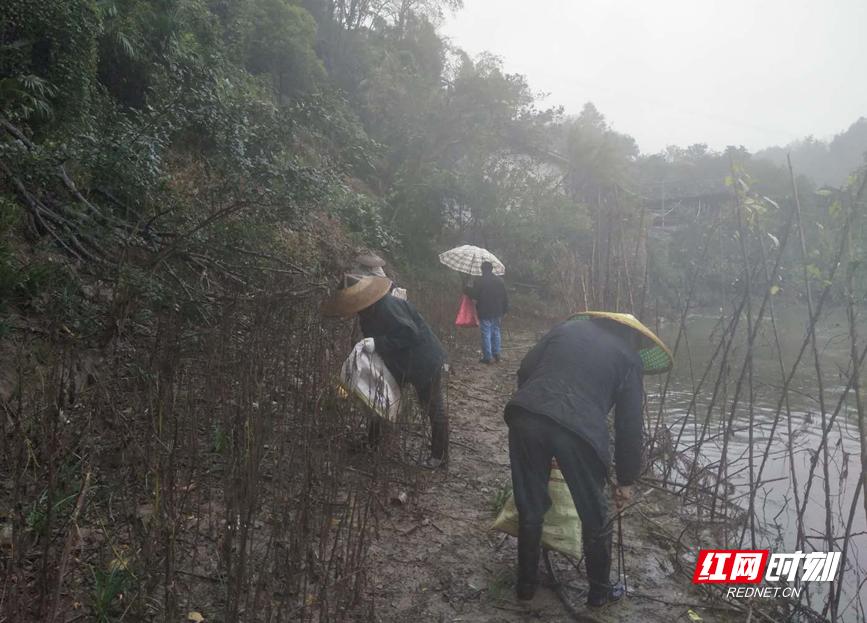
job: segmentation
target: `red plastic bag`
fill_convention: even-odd
[[[458,327],[478,327],[479,325],[478,318],[474,301],[468,295],[462,295],[458,312],[455,321],[455,325]]]

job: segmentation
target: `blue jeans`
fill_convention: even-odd
[[[487,319],[480,319],[479,323],[481,334],[481,338],[483,358],[488,362],[494,357],[498,357],[501,349],[501,340],[500,329],[501,317]]]

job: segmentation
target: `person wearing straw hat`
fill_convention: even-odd
[[[610,583],[612,530],[608,518],[608,504],[604,489],[609,465],[608,412],[614,407],[615,449],[614,453],[617,481],[613,496],[618,512],[631,497],[631,486],[640,476],[643,432],[643,374],[666,371],[672,365],[671,353],[654,334],[631,315],[602,312],[585,312],[553,328],[524,357],[518,371],[518,388],[505,408],[504,417],[509,427],[509,449],[515,505],[518,511],[518,574],[516,590],[519,599],[532,599],[538,584],[538,568],[543,519],[551,504],[547,489],[552,457],[556,459],[571,494],[582,523],[582,537],[589,588],[587,604],[593,608],[621,598],[624,586]]]
[[[430,327],[410,302],[388,295],[392,285],[390,280],[375,276],[366,276],[348,283],[320,307],[324,315],[348,318],[358,313],[361,330],[364,336],[373,339],[373,350],[381,356],[386,366],[400,385],[412,384],[431,424],[431,454],[422,466],[433,469],[443,466],[447,460],[449,435],[448,416],[442,390],[442,371],[447,358],[444,349]]]

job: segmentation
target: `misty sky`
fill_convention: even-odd
[[[486,50],[503,58],[505,70],[526,75],[533,90],[551,94],[545,104],[565,105],[567,112],[579,112],[584,102],[592,100],[616,130],[635,136],[643,153],[653,153],[670,144],[687,145],[704,141],[714,148],[740,143],[753,151],[771,145],[781,145],[809,134],[826,139],[845,129],[860,116],[867,116],[867,0],[494,0],[464,0],[464,9],[446,19],[441,29],[455,44],[474,55]]]

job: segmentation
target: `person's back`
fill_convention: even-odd
[[[400,383],[407,381],[419,385],[423,385],[436,375],[446,360],[445,351],[429,326],[411,303],[391,296],[387,296],[382,298],[373,305],[359,313],[360,324],[364,337],[373,337],[376,341],[376,350],[382,357],[388,368]]]
[[[636,351],[630,348],[628,343],[593,320],[576,320],[563,323],[553,328],[525,357],[518,371],[518,390],[507,405],[507,418],[509,407],[516,406],[550,418],[586,440],[606,465],[610,460],[607,415],[616,402],[620,411],[630,415],[631,422],[640,427],[640,420],[642,393],[642,362]],[[633,437],[636,450],[636,461],[640,455],[640,435]]]
[[[503,317],[508,310],[508,300],[504,282],[501,278],[490,272],[479,277],[471,289],[471,297],[476,300],[476,306],[479,319],[490,319]]]

